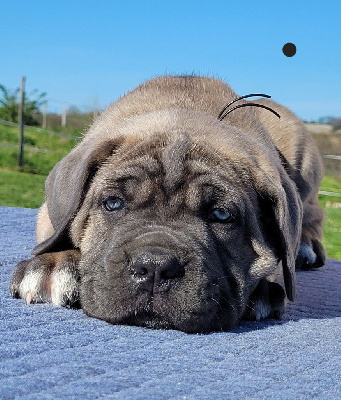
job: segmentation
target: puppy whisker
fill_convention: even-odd
[[[223,308],[220,303],[220,302],[215,299],[216,298],[210,297],[210,299],[216,303],[217,304],[218,304],[221,309],[222,311],[223,309]]]

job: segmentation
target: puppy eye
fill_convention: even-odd
[[[233,216],[228,211],[223,208],[216,208],[212,210],[209,216],[210,220],[216,222],[230,222],[233,220]]]
[[[124,201],[121,199],[117,197],[110,197],[103,201],[103,206],[105,209],[106,210],[111,212],[112,211],[117,211],[123,208],[124,206]]]

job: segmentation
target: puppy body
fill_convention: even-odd
[[[71,295],[64,303],[76,301],[79,292],[82,308],[90,315],[115,323],[125,323],[160,328],[174,328],[189,332],[231,329],[241,317],[257,319],[269,316],[280,317],[284,310],[286,296],[293,301],[295,294],[295,265],[302,268],[320,266],[324,261],[324,252],[320,243],[323,214],[317,202],[317,194],[322,174],[322,165],[316,147],[299,120],[287,109],[267,100],[259,101],[276,110],[281,116],[280,120],[267,110],[246,107],[233,111],[221,122],[217,118],[224,105],[237,97],[227,85],[214,79],[191,76],[155,78],[124,96],[102,113],[78,146],[52,170],[46,182],[46,201],[40,211],[37,224],[38,244],[34,251],[34,257],[19,264],[14,273],[11,285],[12,294],[30,301],[53,301],[52,297],[65,300],[65,285],[59,285],[64,293],[56,294],[56,285],[49,277],[55,269],[73,275]],[[24,276],[35,273],[37,277],[30,293]]]

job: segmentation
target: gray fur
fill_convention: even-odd
[[[298,118],[285,108],[267,100],[261,100],[281,114],[281,120],[268,111],[246,107],[233,111],[221,122],[217,118],[225,104],[237,97],[227,85],[215,79],[191,76],[185,77],[167,76],[148,81],[123,97],[103,112],[77,147],[56,165],[46,181],[46,203],[42,208],[38,222],[38,237],[44,238],[34,250],[35,257],[19,266],[12,279],[11,290],[15,296],[26,297],[20,286],[32,264],[44,271],[44,257],[52,258],[52,269],[60,268],[63,251],[79,252],[71,268],[80,287],[71,293],[79,293],[81,305],[87,314],[117,324],[133,324],[156,328],[169,328],[192,332],[232,329],[242,316],[253,319],[282,316],[286,301],[295,299],[295,266],[306,267],[303,257],[297,257],[300,248],[316,256],[311,268],[324,264],[324,251],[321,243],[323,214],[317,202],[318,189],[322,176],[322,164],[316,147]],[[119,197],[125,206],[109,212],[103,204],[109,197]],[[212,210],[219,208],[233,217],[227,222],[211,220]],[[43,297],[49,301],[61,298],[59,293]],[[39,282],[34,281],[34,290],[39,289]]]

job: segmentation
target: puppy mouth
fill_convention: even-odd
[[[119,322],[119,324],[144,327],[154,329],[180,329],[176,325],[168,320],[163,316],[161,317],[157,312],[153,311],[144,311],[142,312],[132,313],[131,315],[126,317]]]
[[[172,308],[174,312],[174,305],[168,296],[168,292],[162,292],[160,293],[148,294],[146,293],[136,300],[135,308],[129,312],[118,320],[110,321],[111,323],[142,327],[154,329],[164,329],[179,330],[189,334],[194,333],[205,333],[215,331],[228,331],[232,328],[233,318],[228,314],[228,310],[223,310],[219,301],[212,299],[207,309],[197,309],[189,310],[188,308],[180,318],[178,314],[173,315]]]
[[[120,321],[109,321],[117,324],[130,325],[156,329],[180,329],[171,320],[167,315],[167,308],[169,305],[162,292],[159,294],[148,294],[142,295],[143,299],[137,299],[136,307],[124,316],[120,317]]]

